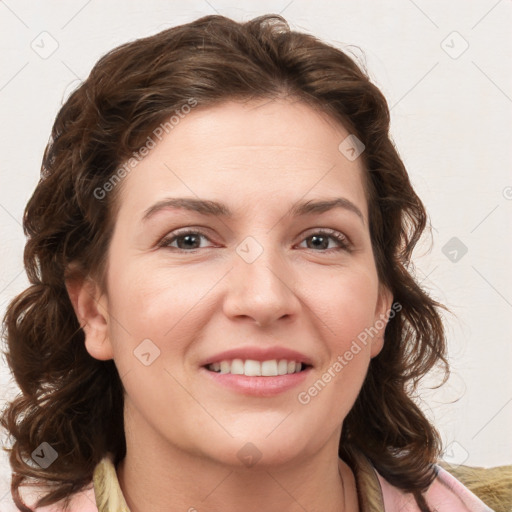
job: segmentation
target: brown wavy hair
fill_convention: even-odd
[[[345,420],[338,454],[349,461],[353,450],[362,451],[389,483],[414,494],[422,510],[429,510],[422,495],[435,477],[435,463],[440,453],[440,438],[413,398],[420,378],[440,362],[447,376],[445,338],[438,304],[421,289],[411,273],[410,256],[427,223],[425,208],[412,187],[408,175],[389,134],[390,117],[386,99],[361,67],[347,54],[308,35],[291,30],[282,16],[266,15],[241,23],[215,14],[117,47],[99,60],[86,80],[74,91],[58,113],[42,162],[41,178],[24,211],[24,229],[27,239],[23,260],[31,285],[9,304],[4,320],[5,354],[21,392],[3,411],[2,424],[11,435],[12,496],[19,510],[30,512],[20,496],[20,486],[33,481],[42,482],[49,491],[35,504],[40,507],[69,497],[91,483],[94,466],[110,451],[118,463],[126,454],[123,420],[123,387],[114,362],[93,359],[84,348],[84,334],[72,306],[64,283],[76,275],[93,275],[104,286],[107,250],[114,226],[121,185],[106,194],[98,193],[128,159],[142,147],[153,130],[193,98],[203,108],[229,100],[272,99],[291,96],[329,114],[363,142],[371,238],[380,282],[388,287],[402,310],[386,325],[384,349],[372,361],[356,403]],[[30,462],[32,451],[43,442],[49,443],[60,456],[45,470]]]

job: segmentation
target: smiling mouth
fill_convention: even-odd
[[[222,374],[243,375],[252,377],[261,376],[265,377],[280,376],[303,372],[303,371],[312,366],[292,360],[280,359],[267,360],[263,361],[251,360],[234,359],[232,360],[224,360],[206,365],[205,368],[212,372]]]

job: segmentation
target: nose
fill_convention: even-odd
[[[252,321],[261,327],[267,326],[280,319],[290,319],[296,316],[300,307],[300,302],[293,287],[294,279],[293,272],[279,255],[269,249],[265,248],[260,256],[254,262],[247,262],[237,254],[234,255],[234,267],[228,275],[227,290],[223,306],[224,312],[230,319],[244,319]]]

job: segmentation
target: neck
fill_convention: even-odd
[[[261,461],[251,467],[227,465],[176,446],[163,439],[147,426],[141,430],[141,424],[134,428],[126,428],[127,454],[118,466],[117,473],[121,489],[131,512],[180,510],[191,512],[205,512],[219,510],[226,512],[257,512],[278,510],[284,512],[303,512],[307,510],[321,510],[325,512],[354,512],[358,510],[356,487],[352,471],[338,456],[331,442],[313,455],[284,462],[278,465],[264,465]]]

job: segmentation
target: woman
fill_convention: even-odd
[[[43,162],[41,180],[27,206],[25,263],[31,286],[11,303],[6,315],[8,361],[23,393],[4,411],[3,424],[12,435],[13,498],[19,509],[28,512],[19,486],[36,481],[44,486],[35,506],[45,510],[100,510],[347,511],[442,511],[490,510],[436,463],[441,452],[438,434],[411,398],[419,379],[439,362],[447,370],[444,333],[437,305],[416,283],[408,270],[411,253],[425,226],[426,212],[389,137],[389,111],[383,95],[348,56],[308,35],[292,32],[280,16],[266,16],[241,24],[220,16],[209,16],[117,48],[101,59],[59,112]]]

